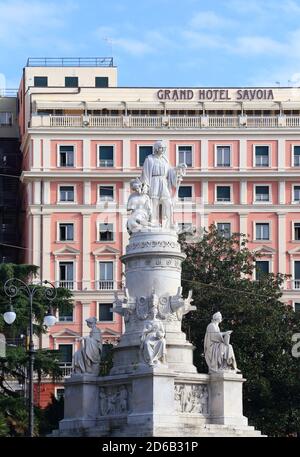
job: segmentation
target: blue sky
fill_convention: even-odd
[[[195,0],[176,1],[172,0],[65,0],[0,0],[0,73],[4,74],[7,87],[17,87],[27,57],[45,57],[110,56],[111,52],[119,69],[119,86],[246,86],[275,85],[277,80],[282,86],[300,85],[300,0]]]

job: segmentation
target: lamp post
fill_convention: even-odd
[[[37,291],[39,291],[41,286],[49,284],[52,287],[44,287],[44,293],[46,298],[51,301],[56,298],[57,291],[54,285],[50,282],[46,280],[33,284],[28,284],[17,278],[11,278],[6,281],[4,287],[5,294],[9,297],[12,298],[18,295],[21,291],[25,292],[29,299],[29,354],[29,408],[28,431],[29,436],[33,437],[34,433],[34,403],[33,380],[34,356],[33,329],[33,299]],[[10,310],[3,315],[4,319],[7,324],[12,324],[16,318],[16,314],[10,305]],[[56,323],[56,319],[49,310],[47,314],[44,318],[44,324],[49,327]]]

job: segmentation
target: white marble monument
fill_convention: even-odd
[[[95,370],[81,370],[79,361],[75,363],[75,373],[65,382],[65,415],[54,435],[65,436],[260,436],[259,432],[248,426],[242,411],[242,385],[245,380],[237,370],[233,350],[229,342],[229,333],[222,334],[218,326],[221,316],[217,315],[211,324],[214,333],[206,333],[205,354],[210,374],[198,374],[193,362],[193,347],[181,329],[182,317],[196,308],[192,304],[192,291],[186,297],[182,297],[181,278],[181,263],[186,257],[181,251],[173,218],[174,203],[179,185],[185,173],[185,164],[172,169],[164,153],[166,148],[162,142],[155,142],[153,154],[145,160],[141,177],[131,181],[132,192],[128,202],[129,217],[127,226],[130,237],[126,252],[121,259],[125,267],[126,285],[122,295],[115,294],[114,311],[124,317],[125,331],[114,351],[112,368],[109,376],[99,377]],[[93,351],[100,347],[99,338],[93,342]]]

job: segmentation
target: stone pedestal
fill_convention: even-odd
[[[242,390],[243,382],[245,382],[241,374],[226,372],[210,374],[210,418],[213,423],[218,424],[240,426],[247,426],[248,422],[247,418],[243,416],[242,404],[243,406]]]
[[[114,305],[114,311],[125,317],[125,331],[118,345],[114,350],[113,367],[109,375],[104,377],[96,377],[85,375],[73,375],[65,384],[66,399],[65,406],[65,416],[56,435],[63,436],[214,436],[257,436],[261,434],[247,425],[247,421],[242,412],[242,385],[244,381],[241,375],[225,372],[210,375],[206,374],[198,374],[193,362],[193,345],[187,341],[186,336],[180,328],[183,315],[193,310],[191,295],[183,299],[181,292],[181,263],[185,259],[174,231],[148,231],[132,234],[122,261],[125,265],[126,284],[125,299],[121,301],[117,296]],[[163,336],[166,353],[149,362],[145,358],[142,350],[145,328],[158,323],[161,329],[160,337],[153,335],[154,345]]]
[[[76,430],[81,433],[90,428],[95,426],[99,408],[99,394],[98,377],[93,375],[85,374],[73,374],[70,378],[65,381],[64,418],[60,423],[60,429],[62,432],[72,430]]]

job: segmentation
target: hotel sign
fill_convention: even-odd
[[[164,101],[170,100],[171,101],[186,100],[209,101],[241,101],[245,100],[249,101],[256,100],[274,100],[273,89],[256,89],[238,89],[234,90],[224,89],[159,89],[156,94],[158,99]]]

